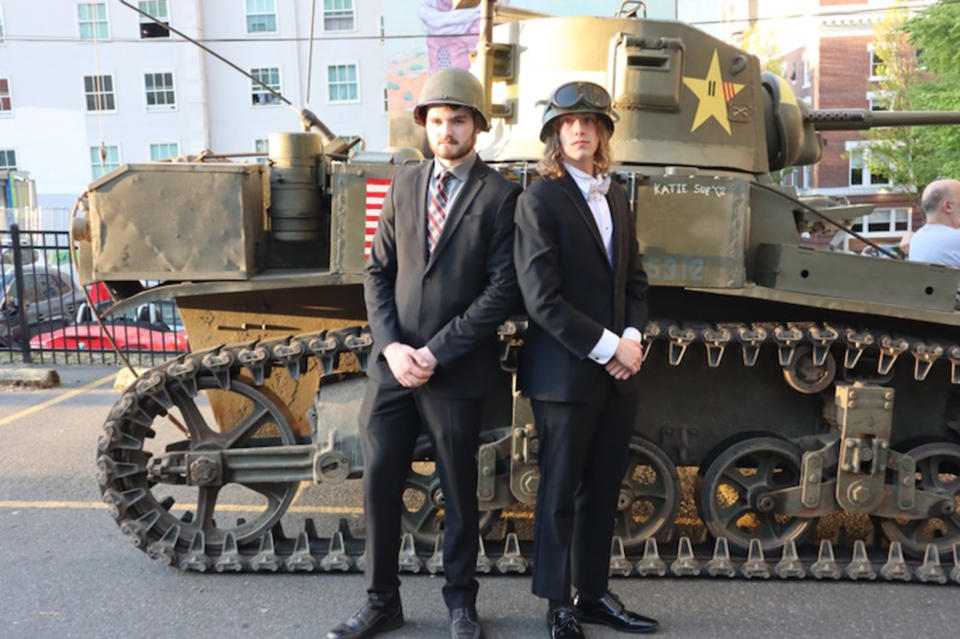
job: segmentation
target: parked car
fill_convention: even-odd
[[[22,314],[26,314],[26,323],[30,334],[53,330],[69,324],[84,298],[80,285],[69,272],[41,263],[24,265],[23,280],[23,294],[18,290],[13,268],[5,266],[0,273],[2,297],[0,301],[0,347],[17,345],[22,333]]]
[[[156,351],[170,354],[189,351],[188,339],[174,306],[161,307],[154,304],[143,304],[134,312],[114,317],[106,317],[104,324],[106,331],[114,339],[119,349],[127,351]],[[113,350],[110,342],[100,325],[94,321],[93,314],[85,302],[78,311],[75,324],[36,335],[29,341],[32,349],[101,350]]]

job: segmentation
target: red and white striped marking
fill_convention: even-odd
[[[364,252],[365,260],[369,259],[371,251],[374,235],[376,231],[387,190],[391,182],[390,178],[368,178],[366,181],[366,204],[365,223]]]

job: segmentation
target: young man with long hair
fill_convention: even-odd
[[[636,374],[642,363],[641,332],[647,320],[647,280],[638,250],[635,219],[625,190],[608,176],[612,161],[610,139],[615,125],[610,96],[601,86],[587,82],[571,82],[558,87],[549,99],[540,136],[545,145],[539,179],[521,194],[517,204],[514,255],[518,281],[530,321],[519,369],[521,390],[531,399],[540,446],[538,454],[541,474],[536,510],[532,591],[548,601],[547,626],[552,639],[582,639],[581,623],[600,623],[625,632],[653,632],[658,622],[627,610],[619,598],[608,590],[609,553],[620,484],[627,465],[630,437],[638,406]],[[578,593],[571,600],[571,585]]]

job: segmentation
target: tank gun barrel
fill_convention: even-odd
[[[863,130],[881,127],[919,126],[960,124],[960,111],[899,111],[873,111],[866,109],[823,109],[809,111],[803,119],[813,125],[817,131]]]

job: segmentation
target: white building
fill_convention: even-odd
[[[242,74],[115,0],[0,0],[0,167],[29,171],[36,182],[39,206],[68,207],[91,180],[125,162],[140,162],[210,149],[220,154],[264,150],[269,132],[300,130],[296,113]],[[132,0],[131,4],[161,18],[280,91],[295,106],[307,105],[338,135],[362,135],[369,150],[386,146],[385,75],[382,32],[382,0],[317,0],[310,95],[307,101],[307,76],[312,0]]]

